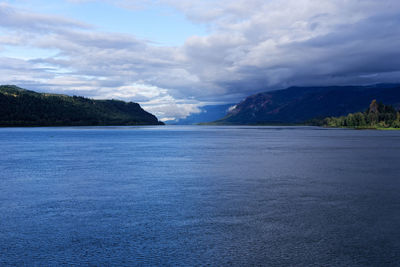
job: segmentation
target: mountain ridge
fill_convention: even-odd
[[[239,103],[224,117],[214,122],[216,124],[301,124],[314,119],[335,116],[341,116],[355,112],[364,111],[372,100],[375,99],[385,104],[392,105],[397,108],[400,107],[400,84],[376,84],[365,86],[353,86],[295,87],[259,93],[249,96]]]

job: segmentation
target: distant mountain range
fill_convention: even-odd
[[[328,117],[344,116],[350,113],[361,112],[365,111],[373,99],[386,105],[391,105],[396,109],[400,109],[400,84],[380,84],[368,86],[341,86],[319,87],[291,87],[286,89],[259,93],[248,97],[236,105],[230,104],[201,106],[202,112],[191,115],[184,119],[166,122],[170,124],[194,124],[212,121],[216,124],[231,125],[240,124],[246,125],[255,124],[302,124]],[[70,96],[57,94],[39,93],[10,85],[2,85],[0,89],[0,126],[52,126],[107,125],[158,125],[163,124],[153,115],[142,109],[139,104],[131,102],[125,102],[117,100],[95,100],[77,96]]]
[[[257,94],[248,97],[231,109],[225,117],[214,122],[217,124],[300,124],[311,120],[334,116],[342,116],[354,112],[365,111],[373,99],[388,105],[393,105],[397,110],[400,106],[400,85],[396,84],[379,84],[368,86],[342,86],[320,87],[292,87],[282,90],[271,91]]]
[[[139,104],[131,102],[126,102],[115,100],[95,100],[82,97],[56,94],[40,93],[23,89],[16,86],[8,85],[4,85],[0,87],[0,126],[84,126],[107,125],[158,125],[163,124],[153,115],[142,109]]]
[[[217,120],[223,117],[227,114],[229,108],[233,106],[235,104],[224,104],[220,105],[208,105],[201,107],[200,106],[201,112],[199,113],[194,113],[183,119],[165,121],[166,124],[175,125],[193,125],[195,124],[208,122]]]

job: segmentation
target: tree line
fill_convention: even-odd
[[[324,119],[321,124],[327,127],[338,127],[361,128],[400,128],[400,113],[392,106],[388,105],[384,105],[383,103],[373,100],[365,112],[351,113],[346,116],[336,117],[329,117]]]

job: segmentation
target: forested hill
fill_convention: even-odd
[[[0,86],[0,126],[85,126],[108,125],[158,125],[163,124],[153,115],[142,109],[139,104],[131,102],[126,102],[115,100],[97,100],[76,96],[71,96],[55,94],[39,93],[23,89],[16,86],[8,85]]]

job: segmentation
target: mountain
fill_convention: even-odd
[[[39,93],[23,89],[16,86],[8,85],[0,86],[0,126],[83,126],[106,125],[158,125],[163,124],[153,115],[143,110],[137,103],[114,100],[95,100],[83,97],[62,95],[57,94]]]
[[[165,121],[166,124],[179,125],[190,125],[207,122],[218,120],[227,114],[229,108],[233,106],[235,104],[225,104],[221,105],[207,105],[200,108],[202,112],[198,113],[192,114],[187,117],[183,119],[173,120],[169,121]]]
[[[342,86],[320,87],[292,87],[282,90],[271,91],[257,94],[248,97],[238,104],[222,119],[215,121],[218,124],[297,124],[320,118],[342,116],[347,114],[366,110],[373,99],[396,108],[400,108],[400,85],[388,84],[380,84],[368,86]]]

